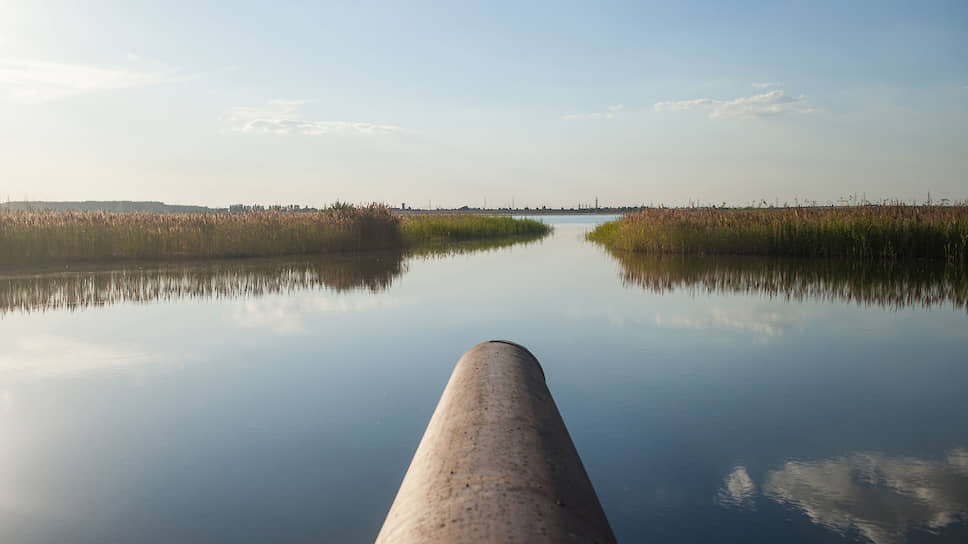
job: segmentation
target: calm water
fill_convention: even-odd
[[[443,257],[409,258],[393,254],[326,260],[264,261],[0,277],[0,543],[75,542],[371,542],[375,537],[455,362],[468,348],[485,339],[506,338],[528,346],[543,364],[552,391],[620,542],[964,542],[968,537],[968,294],[963,277],[935,267],[894,269],[739,260],[651,259],[613,256],[582,239],[596,217],[545,218],[556,225],[555,235],[535,244]]]

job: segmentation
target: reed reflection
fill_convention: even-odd
[[[72,310],[125,302],[140,303],[181,299],[253,297],[306,290],[325,289],[341,292],[356,290],[379,292],[388,288],[396,278],[406,272],[407,263],[402,252],[329,257],[320,259],[223,261],[198,263],[135,265],[109,269],[95,268],[82,268],[60,271],[41,271],[0,274],[0,314],[15,311],[28,312],[67,309]]]
[[[76,310],[119,303],[142,303],[183,299],[214,299],[261,296],[310,290],[326,289],[339,293],[359,290],[377,293],[387,290],[396,279],[407,272],[410,260],[440,258],[502,249],[514,245],[527,245],[538,242],[542,235],[510,237],[495,240],[425,245],[402,252],[369,252],[311,257],[129,264],[109,267],[87,266],[63,268],[0,270],[0,316],[10,312],[30,312],[60,310]]]
[[[709,257],[657,256],[616,252],[610,252],[622,265],[622,280],[625,285],[635,285],[659,294],[682,289],[695,293],[736,293],[757,294],[799,301],[806,300],[844,301],[866,306],[876,306],[893,309],[912,307],[926,308],[948,306],[968,310],[968,274],[963,266],[934,262],[903,262],[832,260],[782,259],[748,257]]]

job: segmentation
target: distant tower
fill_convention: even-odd
[[[598,201],[598,197],[596,195],[595,200],[595,209],[597,210],[599,207]]]
[[[401,210],[405,210],[406,208],[405,202],[401,203]]]

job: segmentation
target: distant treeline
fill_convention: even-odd
[[[11,202],[0,203],[0,211],[23,211],[84,212],[139,213],[213,213],[219,210],[203,206],[183,205],[174,205],[151,201],[15,201]]]
[[[330,207],[339,207],[345,204],[338,201],[331,205],[320,208],[307,205],[289,204],[284,205],[244,204],[233,204],[224,208],[189,205],[176,205],[152,201],[13,201],[0,204],[0,211],[104,212],[117,213],[226,213],[239,214],[271,211],[301,213],[312,213],[324,210]],[[553,208],[544,206],[537,208],[479,208],[462,206],[455,208],[416,209],[411,207],[389,208],[394,213],[404,215],[438,214],[519,215],[582,214],[616,214],[641,209],[637,206],[609,207],[596,208],[587,206]]]
[[[409,249],[417,246],[503,238],[542,236],[551,228],[538,221],[491,216],[399,216],[383,205],[356,206],[337,203],[326,210],[309,213],[288,213],[280,211],[265,211],[235,214],[222,213],[173,214],[85,212],[0,212],[0,264],[8,265],[135,260],[198,259],[308,255],[360,251]]]
[[[657,254],[670,253],[702,255],[746,255],[907,259],[943,259],[951,262],[968,263],[968,206],[867,205],[863,206],[819,208],[675,209],[649,209],[627,214],[618,220],[602,224],[589,234],[589,238],[615,250]]]

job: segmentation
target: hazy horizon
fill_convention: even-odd
[[[599,200],[601,205],[776,202],[831,201],[856,193],[872,200],[968,199],[968,158],[963,129],[968,123],[968,4],[961,2],[908,2],[691,4],[613,3],[590,6],[577,3],[341,4],[282,6],[250,2],[220,3],[16,2],[0,0],[0,196],[4,200],[142,200],[217,207],[238,203],[321,205],[335,200],[440,207],[526,207],[570,207]]]

